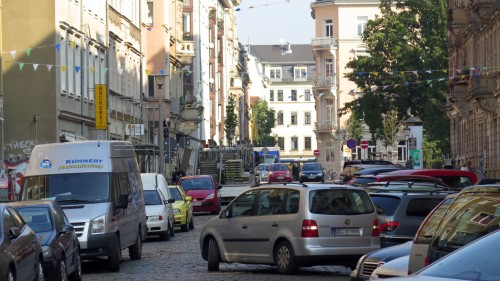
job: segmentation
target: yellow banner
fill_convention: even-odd
[[[107,85],[105,84],[96,84],[95,87],[95,128],[97,129],[106,130],[107,128]]]

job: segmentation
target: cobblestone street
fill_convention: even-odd
[[[295,275],[286,277],[277,273],[274,267],[265,265],[221,264],[219,272],[208,272],[207,267],[207,262],[202,259],[199,248],[199,235],[201,228],[213,215],[195,215],[195,229],[188,232],[181,232],[178,228],[173,238],[169,241],[164,242],[155,237],[148,238],[143,245],[143,255],[141,260],[135,261],[130,261],[127,250],[123,251],[121,267],[120,272],[108,272],[106,260],[84,261],[83,266],[83,277],[85,281],[136,280],[236,280],[240,281],[247,280],[285,280],[289,281],[296,280],[316,280],[345,281],[349,280],[349,271],[343,267],[325,266],[319,266],[308,268],[303,268]]]

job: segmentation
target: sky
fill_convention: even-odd
[[[242,0],[241,5],[237,7],[236,17],[237,21],[237,33],[240,43],[245,44],[262,45],[279,44],[281,39],[292,44],[310,44],[311,40],[314,36],[314,21],[311,16],[310,3],[315,0]]]

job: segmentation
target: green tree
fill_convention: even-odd
[[[447,0],[380,0],[381,16],[369,21],[363,35],[363,41],[366,45],[369,56],[360,56],[352,59],[346,66],[354,70],[346,75],[363,93],[362,97],[346,104],[339,113],[344,114],[355,108],[360,111],[360,116],[376,139],[383,139],[383,125],[380,116],[392,108],[398,110],[399,120],[411,115],[420,116],[424,121],[424,128],[429,139],[437,140],[439,145],[443,151],[449,151],[449,121],[445,115],[446,97],[446,79],[440,79],[447,75],[441,71],[448,68],[447,47]]]
[[[424,137],[423,144],[423,154],[424,168],[440,168],[443,166],[444,162],[442,151],[441,151],[439,143],[435,140],[431,141]]]
[[[234,131],[236,127],[238,124],[238,117],[236,113],[235,112],[236,106],[236,102],[232,93],[229,97],[227,106],[226,107],[226,116],[224,124],[225,127],[226,137],[228,140],[232,137],[229,136],[230,132],[232,132],[234,138]]]
[[[362,121],[360,121],[360,117],[357,113],[357,111],[353,111],[346,123],[347,135],[348,136],[358,142],[360,141],[362,137],[363,131]]]
[[[401,129],[403,121],[399,116],[397,110],[393,109],[387,113],[382,115],[382,141],[386,147],[391,146],[395,143],[397,135]]]
[[[252,123],[254,127],[254,132],[252,141],[254,146],[259,147],[275,146],[277,143],[277,135],[271,135],[272,129],[275,125],[275,110],[268,107],[267,101],[263,100],[258,100],[251,106],[252,110]]]

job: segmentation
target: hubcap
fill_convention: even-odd
[[[290,255],[289,251],[287,247],[282,246],[279,250],[278,253],[277,262],[280,268],[286,268],[289,262]]]

